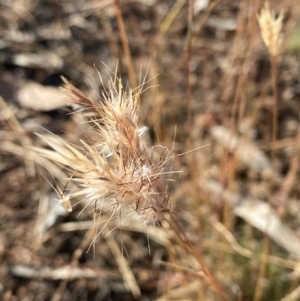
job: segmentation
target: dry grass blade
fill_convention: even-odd
[[[189,294],[192,292],[196,294],[199,290],[199,288],[201,285],[201,284],[200,280],[197,279],[179,287],[171,290],[156,300],[157,301],[161,301],[174,300],[180,298]],[[179,299],[182,300],[191,300],[189,299]]]
[[[270,205],[259,200],[248,199],[239,195],[230,192],[227,190],[222,192],[224,199],[232,208],[234,214],[242,218],[254,227],[266,234],[275,242],[289,252],[292,257],[299,258],[300,256],[300,240],[293,231],[281,222],[279,217],[275,210],[272,209]],[[216,196],[223,190],[219,183],[212,181],[202,182],[201,184],[203,188],[211,192]]]
[[[43,167],[50,172],[53,176],[61,181],[65,181],[67,177],[65,173],[63,171],[50,161],[44,157],[40,156],[36,156],[36,152],[35,154],[31,147],[31,149],[26,149],[26,151],[24,151],[24,147],[18,145],[14,143],[6,141],[0,143],[0,148],[2,151],[10,153],[25,159],[31,160],[35,162]]]
[[[141,297],[141,292],[136,280],[132,271],[129,267],[128,263],[120,250],[118,245],[115,239],[111,236],[110,235],[106,235],[106,240],[109,247],[115,257],[117,263],[120,271],[123,277],[124,281],[125,282],[135,298],[137,298],[137,299]]]
[[[99,272],[91,270],[74,267],[66,266],[58,268],[42,267],[38,269],[35,267],[31,267],[20,265],[12,267],[12,274],[18,277],[30,279],[35,278],[43,279],[58,280],[62,280],[66,279],[71,280],[83,278],[88,279],[95,279],[99,277]]]
[[[246,165],[251,169],[256,172],[260,172],[267,171],[274,173],[271,168],[271,164],[268,158],[258,147],[254,142],[244,138],[232,133],[230,130],[225,127],[221,126],[214,126],[211,131],[213,138],[225,148],[231,152],[236,152],[238,156],[239,161]],[[248,159],[251,158],[251,160]]]
[[[281,301],[294,301],[299,300],[300,296],[300,286],[299,286],[290,293],[280,300]]]
[[[7,120],[12,128],[15,132],[19,133],[20,140],[21,144],[25,147],[30,147],[32,144],[30,139],[29,139],[22,126],[12,112],[9,107],[1,96],[0,97],[0,103],[1,115],[3,116],[3,120]],[[35,174],[35,168],[33,163],[34,162],[27,158],[25,158],[25,162],[27,169],[27,171],[30,176],[34,176]]]

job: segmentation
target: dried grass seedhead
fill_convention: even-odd
[[[281,44],[281,38],[280,36],[282,28],[282,23],[284,16],[282,12],[281,11],[279,15],[276,19],[275,14],[275,12],[271,10],[268,1],[258,16],[258,20],[261,31],[262,38],[269,51],[272,56],[277,56],[279,53],[280,48]]]
[[[89,106],[93,106],[93,101],[88,97],[80,90],[73,86],[65,77],[61,77],[64,83],[64,85],[61,90],[65,92],[66,98],[67,101],[72,104],[76,104]]]
[[[86,134],[90,138],[77,142],[82,147],[76,147],[59,137],[52,135],[39,135],[42,140],[54,150],[38,149],[39,153],[67,169],[72,176],[72,182],[77,183],[78,189],[73,192],[71,198],[82,197],[86,203],[97,207],[101,212],[109,210],[121,212],[126,218],[137,217],[141,218],[146,222],[152,220],[161,222],[165,213],[169,212],[169,201],[164,187],[162,178],[167,163],[170,157],[169,149],[160,145],[150,146],[144,136],[147,127],[138,127],[138,106],[141,89],[134,91],[130,90],[124,91],[120,82],[116,81],[107,92],[103,93],[101,102],[97,104],[88,103],[87,113],[93,110],[95,114],[86,113],[92,126]],[[67,84],[66,88],[73,93],[74,89]],[[81,99],[87,99],[77,91],[75,95],[81,95]]]

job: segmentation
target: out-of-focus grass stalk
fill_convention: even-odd
[[[271,65],[271,76],[273,95],[272,130],[272,146],[276,143],[277,136],[278,120],[278,100],[277,77],[277,59],[279,54],[281,43],[281,35],[283,16],[281,12],[277,18],[275,16],[275,12],[271,10],[268,2],[267,1],[264,7],[258,16],[258,21],[261,31],[262,38],[266,46],[267,46],[270,57]],[[259,268],[258,279],[256,285],[253,301],[257,301],[261,300],[264,288],[261,284],[261,281],[266,274],[267,266],[266,262],[269,254],[270,248],[270,240],[266,235],[264,242],[262,257],[266,260],[262,260]],[[271,159],[273,163],[275,159],[275,151],[272,147],[271,154]],[[269,184],[272,186],[272,183]]]
[[[187,121],[187,130],[189,134],[189,138],[190,137],[191,131],[191,122],[192,124],[191,117],[191,97],[190,76],[190,66],[191,54],[192,36],[193,14],[194,0],[190,0],[189,2],[188,23],[187,34],[185,44],[185,62],[186,84],[186,99]]]
[[[126,62],[126,67],[127,67],[130,84],[132,88],[138,87],[137,86],[137,84],[136,77],[132,60],[128,39],[126,32],[124,23],[120,7],[119,0],[114,0],[114,4],[117,20],[119,30],[123,48],[124,53]]]
[[[273,102],[272,135],[272,144],[274,144],[277,138],[277,134],[278,122],[278,100],[277,77],[277,62],[282,40],[281,37],[282,23],[284,16],[282,11],[276,19],[275,12],[271,10],[267,2],[264,7],[258,16],[258,20],[261,31],[262,38],[266,46],[267,46],[270,57],[271,65],[271,75],[273,95]],[[274,152],[272,149],[271,156],[274,162]]]

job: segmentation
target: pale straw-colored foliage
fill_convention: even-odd
[[[70,199],[75,198],[82,199],[84,208],[95,208],[101,212],[107,211],[118,214],[124,220],[135,218],[140,218],[146,223],[150,221],[161,222],[165,213],[169,212],[169,200],[164,183],[162,179],[166,165],[170,157],[169,149],[160,145],[151,146],[145,136],[146,127],[138,127],[138,108],[141,89],[124,91],[120,82],[117,80],[117,84],[113,84],[109,90],[103,93],[101,101],[96,104],[85,102],[84,110],[87,120],[91,125],[90,129],[85,133],[87,139],[78,141],[78,146],[72,145],[58,136],[46,134],[38,136],[53,150],[42,148],[37,149],[41,155],[55,162],[68,171],[72,182],[78,187],[72,192]],[[69,91],[71,98],[75,90],[69,83],[66,87]]]

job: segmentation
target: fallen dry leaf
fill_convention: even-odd
[[[27,82],[19,88],[16,94],[16,99],[21,106],[27,108],[33,109],[37,111],[50,111],[64,106],[68,104],[65,93],[56,87],[44,86],[40,84],[33,82]]]

